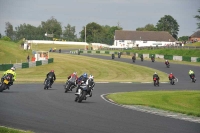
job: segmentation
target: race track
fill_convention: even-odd
[[[200,67],[183,65],[171,64],[171,68],[166,68],[164,63],[158,62],[152,63],[148,61],[141,62],[137,60],[135,64],[151,67],[168,73],[173,72],[179,80],[177,84],[173,86],[167,83],[160,84],[160,87],[155,87],[151,84],[129,83],[97,83],[93,92],[93,96],[82,103],[78,103],[74,102],[75,97],[74,92],[64,93],[63,84],[54,84],[50,90],[44,90],[42,84],[16,84],[12,86],[10,90],[7,90],[0,94],[0,125],[16,128],[33,131],[37,133],[200,133],[200,123],[166,117],[158,115],[125,108],[107,102],[100,96],[103,94],[117,92],[149,90],[200,90],[200,84],[198,80],[200,78]],[[196,73],[197,83],[191,83],[188,74],[189,69],[192,69]],[[84,55],[87,56],[111,60],[111,57],[107,56],[93,55]],[[115,61],[121,61],[129,63],[132,63],[130,59],[115,58]]]

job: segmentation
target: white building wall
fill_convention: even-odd
[[[137,41],[129,40],[115,40],[114,43],[114,47],[120,47],[127,48],[138,47],[153,46],[169,46],[177,44],[175,42],[171,42],[157,41],[149,41],[135,40]]]

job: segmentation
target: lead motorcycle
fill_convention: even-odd
[[[7,89],[9,89],[9,84],[11,81],[13,77],[11,74],[8,74],[4,76],[0,86],[0,92],[2,92]]]
[[[171,86],[172,85],[175,85],[175,79],[173,77],[170,81]]]

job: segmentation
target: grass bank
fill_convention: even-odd
[[[79,55],[68,54],[50,53],[50,57],[54,59],[54,63],[53,63],[46,65],[28,68],[29,69],[19,69],[15,72],[17,72],[17,82],[43,82],[45,77],[46,73],[53,69],[55,70],[56,75],[57,79],[56,82],[65,82],[67,78],[72,72],[76,71],[79,75],[84,73],[85,72],[94,75],[95,79],[95,81],[100,82],[151,82],[152,80],[152,76],[155,71],[158,72],[162,82],[168,81],[167,76],[168,75],[160,71],[146,67],[142,67],[137,65],[109,60],[98,59]]]
[[[200,91],[139,91],[137,92],[130,92],[118,93],[110,94],[106,97],[109,99],[113,99],[112,100],[119,104],[128,105],[142,105],[160,109],[172,111],[189,115],[197,116],[200,117]]]
[[[0,126],[0,133],[35,133],[31,131],[27,131],[15,129],[2,126]]]

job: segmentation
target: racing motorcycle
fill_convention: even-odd
[[[112,53],[112,59],[116,58],[115,57],[114,53],[113,55]]]
[[[168,64],[167,62],[166,67],[169,68],[170,66],[169,62]]]
[[[47,78],[45,81],[44,85],[44,89],[49,89],[50,87],[51,82],[50,84],[50,82],[51,78]]]
[[[154,82],[154,86],[159,86],[159,83],[156,77],[153,78]]]
[[[141,57],[141,61],[143,61],[143,57]]]
[[[2,82],[0,86],[0,92],[2,92],[7,89],[9,89],[9,84],[11,81],[13,76],[10,74],[8,74],[4,76]]]
[[[194,84],[196,81],[196,79],[194,75],[191,75],[191,80]]]
[[[72,91],[72,89],[76,88],[76,84],[71,83],[73,82],[67,81],[65,85],[64,84],[65,93],[69,92],[67,91]]]
[[[172,85],[175,85],[175,79],[173,77],[170,81],[171,86]]]
[[[153,57],[151,57],[151,61],[154,62],[155,60],[155,58]]]

